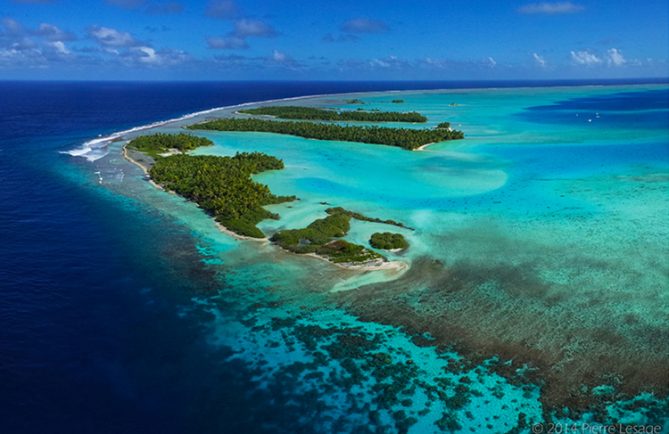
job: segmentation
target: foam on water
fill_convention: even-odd
[[[201,118],[224,111],[228,111],[256,105],[260,103],[277,103],[286,102],[308,98],[317,98],[325,95],[313,95],[309,96],[305,96],[284,98],[268,100],[257,102],[250,102],[226,106],[217,107],[209,109],[186,114],[180,117],[155,122],[112,133],[108,135],[89,140],[83,143],[80,147],[60,152],[72,156],[85,158],[92,163],[109,154],[108,149],[109,144],[116,140],[122,139],[140,132],[170,126],[174,124],[179,124],[192,119]]]

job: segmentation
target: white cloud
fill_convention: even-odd
[[[374,58],[368,61],[368,65],[373,69],[377,69],[377,68],[398,70],[403,69],[410,67],[410,62],[393,55],[391,55],[384,58]],[[349,64],[352,65],[352,63]]]
[[[216,49],[244,49],[249,47],[247,39],[251,37],[273,37],[278,34],[272,26],[263,21],[254,19],[243,18],[234,22],[234,30],[226,36],[221,37],[213,36],[207,37],[207,44],[209,48]]]
[[[2,26],[4,31],[10,34],[18,34],[23,32],[23,28],[20,23],[15,20],[11,18],[4,18],[2,21]]]
[[[611,66],[622,66],[627,63],[627,62],[623,55],[621,51],[616,48],[612,48],[607,51],[608,58],[607,63]]]
[[[275,62],[282,63],[286,62],[289,58],[286,54],[277,50],[273,50],[272,58]]]
[[[67,55],[71,54],[70,50],[65,46],[64,42],[60,41],[55,41],[50,43],[50,46],[55,49],[58,53],[63,55]]]
[[[32,68],[40,68],[45,67],[51,62],[61,61],[72,54],[63,41],[75,39],[74,35],[63,31],[51,24],[44,23],[35,28],[26,28],[14,19],[8,17],[0,20],[0,67],[8,66],[15,67],[22,65]]]
[[[46,23],[42,23],[33,33],[39,36],[45,37],[47,39],[51,41],[67,41],[74,40],[75,36],[73,34],[64,31],[54,25]]]
[[[161,57],[157,54],[155,49],[151,47],[147,46],[140,46],[132,48],[138,55],[137,60],[142,63],[149,64],[159,64],[162,62]]]
[[[92,27],[89,32],[92,37],[99,43],[104,46],[111,47],[125,47],[132,46],[137,43],[130,33],[122,32],[112,28],[106,27]]]
[[[423,59],[423,63],[426,65],[433,66],[438,68],[442,68],[446,66],[446,63],[441,60],[437,59],[434,59],[430,57],[425,57],[427,58]]]
[[[103,26],[92,27],[88,29],[89,36],[98,45],[94,47],[68,46],[67,41],[77,40],[76,36],[51,24],[43,23],[35,28],[25,28],[15,20],[9,18],[0,20],[0,68],[23,66],[34,68],[45,68],[57,62],[78,62],[82,65],[99,65],[114,63],[129,66],[157,66],[176,65],[192,58],[181,50],[158,49],[145,42],[138,41],[132,34]]]
[[[190,59],[188,54],[180,50],[168,50],[170,49],[159,50],[147,45],[139,45],[120,53],[119,59],[128,65],[157,66],[167,66],[180,64]]]
[[[599,64],[602,62],[602,59],[586,50],[581,51],[571,51],[571,57],[573,62],[580,65],[584,65],[589,66]]]
[[[583,6],[575,4],[569,1],[565,1],[563,2],[549,2],[531,3],[523,6],[518,9],[519,12],[525,14],[547,14],[549,15],[575,13],[583,10]]]
[[[239,49],[248,48],[248,44],[245,38],[240,37],[236,36],[228,36],[224,37],[207,37],[207,44],[209,48],[218,49]]]
[[[495,59],[492,57],[488,57],[487,60],[490,67],[492,68],[496,67],[497,63]]]
[[[391,63],[385,60],[375,58],[370,60],[370,66],[374,67],[387,68],[391,67]]]
[[[546,67],[546,60],[542,56],[537,53],[532,53],[532,56],[537,65],[543,68]]]
[[[276,35],[276,31],[268,24],[260,20],[250,19],[241,19],[235,22],[235,26],[234,35],[243,38],[252,36],[255,37],[270,37]]]
[[[179,64],[189,59],[188,54],[182,51],[165,49],[158,50],[145,42],[138,41],[132,34],[107,27],[94,27],[89,30],[89,34],[96,40],[101,47],[102,51],[106,53],[121,62],[127,65],[162,66]]]

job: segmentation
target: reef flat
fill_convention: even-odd
[[[198,220],[210,268],[246,276],[246,281],[231,283],[228,298],[240,288],[255,287],[254,298],[272,297],[272,301],[247,304],[242,316],[254,334],[262,329],[272,335],[271,345],[258,337],[257,351],[242,347],[255,361],[271,348],[266,365],[281,373],[283,386],[298,378],[312,386],[313,398],[326,409],[330,396],[347,396],[347,415],[332,416],[339,421],[360,417],[380,429],[421,429],[447,432],[484,426],[490,431],[504,420],[502,432],[526,430],[530,423],[564,420],[661,422],[668,413],[666,379],[669,375],[667,290],[669,243],[669,130],[666,86],[470,90],[356,95],[357,102],[370,110],[389,111],[399,95],[406,110],[425,114],[427,122],[416,131],[456,128],[468,131],[465,140],[439,142],[420,152],[408,153],[398,146],[372,146],[344,140],[315,140],[288,134],[194,128],[189,131],[214,143],[187,151],[189,156],[234,157],[237,153],[260,152],[284,161],[283,169],[250,174],[253,181],[267,186],[273,194],[300,200],[265,205],[267,211],[282,218],[259,220],[257,229],[285,245],[280,250],[268,243],[227,244],[204,229],[205,223],[190,216],[188,222]],[[407,265],[401,274],[333,267],[332,263],[359,255],[371,263],[375,254]],[[346,111],[350,96],[305,98],[305,105]],[[335,320],[345,312],[357,322],[355,332]],[[305,350],[305,360],[278,367],[279,361]],[[387,374],[402,386],[395,389],[373,385],[372,378],[389,382]],[[360,393],[347,378],[371,378]],[[172,129],[212,121],[211,113]],[[331,264],[303,257],[319,251]],[[327,309],[335,309],[326,325],[318,315]],[[237,107],[220,114],[225,120],[239,111]],[[438,377],[425,380],[441,361]],[[266,317],[280,318],[270,326],[264,323]],[[410,249],[399,248],[400,234]],[[395,349],[393,345],[406,347],[408,356]],[[401,362],[396,372],[386,366]]]

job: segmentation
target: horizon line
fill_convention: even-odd
[[[610,78],[566,78],[544,79],[471,79],[419,79],[415,80],[407,79],[387,80],[389,79],[367,80],[327,79],[229,79],[212,80],[208,79],[199,80],[177,79],[22,79],[0,78],[0,83],[18,82],[23,83],[43,82],[62,83],[495,83],[534,82],[538,83],[565,82],[636,82],[640,81],[669,82],[669,76],[658,76],[654,77]]]

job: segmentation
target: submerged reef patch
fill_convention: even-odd
[[[513,371],[525,365],[535,369],[527,371],[528,378],[542,385],[541,399],[547,412],[566,407],[576,411],[591,410],[602,413],[605,405],[617,400],[628,399],[644,392],[651,392],[661,397],[669,393],[669,347],[669,333],[660,320],[655,323],[642,319],[644,312],[622,313],[615,309],[611,301],[594,295],[578,306],[538,274],[536,264],[501,265],[458,262],[447,266],[440,262],[426,257],[413,262],[412,267],[398,280],[363,286],[356,290],[334,294],[341,304],[365,320],[400,326],[418,336],[428,332],[433,339],[427,344],[452,346],[474,362],[494,356],[510,361],[508,366],[500,365],[501,371]],[[611,384],[616,391],[607,397],[592,390],[601,384]]]

